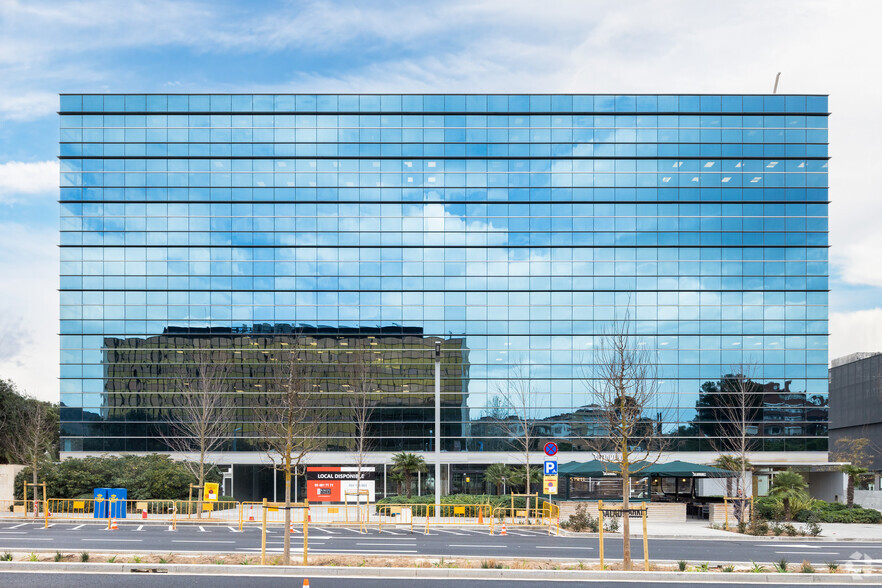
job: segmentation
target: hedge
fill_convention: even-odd
[[[876,510],[864,508],[857,506],[850,508],[846,505],[841,503],[830,503],[820,500],[812,500],[809,508],[802,508],[796,511],[793,519],[799,522],[846,523],[868,523],[873,524],[882,523],[882,513]],[[762,519],[772,521],[778,521],[783,519],[783,507],[781,501],[774,497],[759,497],[754,502],[755,514]]]

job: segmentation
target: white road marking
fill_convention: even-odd
[[[31,523],[26,522],[8,528],[11,529],[15,529],[29,524]]]
[[[405,545],[400,543],[389,543],[373,542],[368,543],[357,543],[354,545],[361,546],[395,546],[399,547]]]
[[[27,532],[25,531],[10,531],[0,530],[0,534],[27,534]]]
[[[361,534],[361,531],[348,528],[349,527],[341,527],[341,529],[352,532],[353,533]]]
[[[144,540],[138,539],[114,539],[86,538],[81,541],[88,542],[141,542]]]
[[[373,550],[364,552],[368,553],[389,554],[419,553],[417,550],[378,550],[374,551]],[[353,550],[349,549],[334,549],[321,548],[314,550],[317,552],[333,552],[348,553],[352,553]]]
[[[235,543],[235,541],[215,540],[172,540],[173,543],[199,543],[220,544],[224,544]]]
[[[809,556],[814,555],[839,555],[840,552],[817,552],[819,551],[811,552],[789,551],[775,551],[776,554],[784,554],[807,555]]]
[[[28,537],[3,537],[3,540],[9,541],[10,540],[21,540],[42,541],[51,541],[55,539],[51,538]]]
[[[135,530],[138,531],[142,531],[142,530],[144,526],[145,525],[139,525],[137,529]]]
[[[322,528],[318,529],[322,532],[324,532],[330,534],[337,534],[340,532],[336,531],[333,531],[329,529],[325,528]]]
[[[441,529],[433,529],[437,532],[444,533],[448,533],[459,536],[465,536],[468,534],[462,533],[461,533],[449,530]]]
[[[563,549],[586,550],[593,550],[593,547],[585,547],[563,546],[534,546],[538,549]]]
[[[496,545],[474,544],[449,544],[448,547],[466,547],[489,548],[506,548],[509,546],[503,545]]]
[[[76,526],[70,529],[71,530],[73,531],[78,530],[83,527],[85,526],[85,524],[81,524],[81,525]]]
[[[241,532],[231,526],[226,527],[232,532]]]
[[[793,544],[766,544],[765,547],[782,548],[819,549],[822,547],[817,545]]]

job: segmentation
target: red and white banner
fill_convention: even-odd
[[[355,492],[367,490],[369,494],[368,499],[372,504],[375,500],[375,469],[371,467],[361,467],[361,481],[357,480],[358,476],[358,467],[307,467],[306,475],[307,497],[310,502],[346,502],[353,503],[365,501],[364,495],[358,496]]]

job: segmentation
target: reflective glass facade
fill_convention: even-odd
[[[499,423],[499,389],[514,364],[525,364],[541,399],[534,411],[542,442],[554,438],[565,451],[585,448],[583,438],[597,434],[582,377],[600,335],[611,322],[629,315],[633,334],[659,359],[662,392],[674,407],[659,425],[676,451],[713,450],[718,416],[707,394],[723,387],[735,364],[755,364],[751,435],[759,451],[820,451],[827,445],[827,120],[827,96],[395,95],[63,95],[61,99],[61,360],[62,448],[66,453],[164,450],[156,432],[175,409],[173,380],[189,350],[208,344],[236,359],[228,390],[240,408],[225,451],[256,451],[252,414],[269,375],[261,366],[274,352],[299,342],[326,353],[319,385],[328,412],[324,451],[353,451],[343,368],[353,351],[377,361],[372,433],[375,451],[432,450],[434,342],[444,347],[442,449],[450,453],[512,450]]]

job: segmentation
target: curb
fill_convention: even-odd
[[[873,542],[882,543],[882,538],[868,538],[825,536],[764,536],[766,537],[729,533],[722,536],[703,536],[663,535],[650,534],[649,539],[696,541],[708,540],[713,541],[783,541],[787,542],[800,541],[843,542]],[[561,530],[559,535],[574,538],[599,538],[599,533],[594,532],[584,533]],[[615,533],[605,532],[605,539],[609,537],[621,539],[621,533]],[[635,535],[631,534],[631,538],[643,538],[640,534]]]
[[[822,583],[831,584],[882,584],[882,574],[841,573],[837,574],[766,573],[648,572],[545,570],[467,569],[463,568],[360,568],[283,566],[239,566],[200,564],[133,564],[29,562],[0,562],[0,572],[91,573],[156,573],[197,575],[264,576],[398,578],[412,577],[429,579],[436,578],[535,580],[579,580],[583,581],[612,580],[687,582],[742,583],[746,582],[785,585]]]

